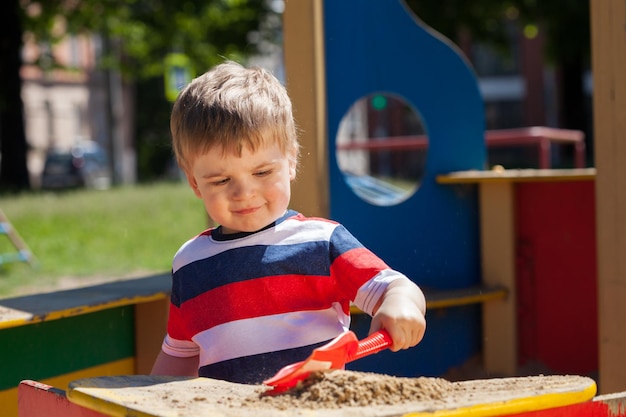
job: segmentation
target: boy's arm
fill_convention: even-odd
[[[188,376],[197,377],[198,375],[199,356],[185,357],[175,357],[167,354],[161,350],[152,368],[151,375],[180,376]]]
[[[426,326],[425,316],[426,308],[426,302],[423,294],[419,287],[407,278],[399,278],[390,283],[374,309],[370,329],[370,333],[383,328],[388,331],[394,343],[390,350],[395,351],[409,348],[418,344],[423,338]]]

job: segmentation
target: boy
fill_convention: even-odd
[[[284,366],[307,358],[314,348],[321,346],[349,328],[349,307],[352,302],[372,317],[370,333],[384,327],[393,339],[392,351],[409,348],[420,342],[425,332],[425,301],[421,290],[405,276],[389,267],[361,244],[341,225],[325,219],[309,218],[288,209],[291,183],[296,177],[299,149],[290,100],[282,83],[261,68],[247,69],[233,62],[225,62],[192,81],[179,95],[171,114],[171,130],[176,158],[196,196],[202,199],[208,216],[220,226],[206,231],[185,243],[174,256],[172,271],[173,281],[167,336],[151,373],[159,375],[201,376],[241,383],[259,383],[273,375]]]

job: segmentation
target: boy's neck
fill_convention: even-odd
[[[282,222],[283,220],[297,213],[289,209],[284,212],[282,216],[277,219],[264,227],[258,230],[250,232],[242,232],[224,233],[221,225],[217,227],[212,231],[211,235],[214,240],[221,241],[225,241],[238,239],[252,235],[263,231],[271,228]]]

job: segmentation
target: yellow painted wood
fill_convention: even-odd
[[[297,178],[292,189],[292,208],[310,216],[329,217],[329,175],[327,150],[328,146],[326,119],[326,108],[322,2],[318,0],[286,1],[283,17],[283,51],[287,78],[286,85],[293,103],[295,119],[300,131],[301,155],[301,162]]]
[[[626,52],[626,37],[623,32],[626,25],[626,3],[622,0],[606,0],[602,1],[590,1],[592,50],[594,127],[595,164],[597,169],[596,192],[597,243],[598,265],[599,347],[599,385],[603,393],[626,391],[626,367],[623,362],[626,355],[626,252],[626,137]]]
[[[496,170],[485,170],[483,171],[475,170],[455,172],[437,176],[437,183],[444,184],[482,183],[503,182],[558,182],[588,180],[593,180],[596,175],[596,168],[587,168],[585,169],[518,169]]]
[[[480,304],[496,300],[503,300],[507,298],[509,290],[501,287],[492,287],[492,288],[480,286],[476,287],[455,290],[435,291],[425,291],[426,303],[427,310],[445,308],[456,307],[474,304]],[[350,309],[352,314],[363,314],[365,313],[353,304]]]
[[[92,410],[114,417],[137,417],[174,416],[177,414],[169,413],[166,414],[166,410],[150,412],[145,412],[134,409],[132,405],[128,407],[117,402],[115,396],[110,400],[95,400],[91,393],[78,390],[73,390],[69,398],[71,402]]]
[[[66,391],[71,381],[81,379],[107,375],[129,374],[133,372],[135,367],[135,362],[133,358],[129,358],[116,361],[70,373],[50,378],[44,379],[37,381]],[[0,391],[0,408],[2,417],[18,417],[18,391],[17,387],[8,390]],[[29,376],[25,375],[23,379],[29,379]]]
[[[468,407],[462,407],[451,410],[438,410],[431,412],[409,413],[402,417],[490,417],[512,415],[527,412],[550,409],[575,404],[582,403],[593,398],[597,390],[595,384],[590,384],[580,391],[552,393],[528,397],[517,398],[499,403],[488,403],[475,405]]]
[[[429,300],[427,297],[427,309],[433,309],[455,307],[474,304],[482,304],[497,300],[504,300],[508,297],[509,290],[504,288],[494,288],[481,291],[480,290],[464,292],[465,291],[449,292],[437,295],[433,295]]]
[[[68,394],[69,400],[84,407],[115,417],[137,416],[142,417],[166,417],[182,415],[178,412],[184,409],[184,415],[193,416],[197,415],[212,416],[236,415],[237,409],[232,409],[232,404],[243,402],[247,398],[255,398],[267,388],[256,385],[243,385],[205,378],[191,378],[132,376],[92,378],[71,382]],[[596,392],[596,384],[591,378],[567,376],[512,378],[457,382],[462,390],[449,392],[450,402],[458,408],[444,405],[432,410],[432,404],[416,402],[408,406],[406,417],[436,416],[441,417],[465,416],[480,417],[495,416],[547,409],[584,402],[592,399]],[[298,415],[333,417],[346,415],[345,410],[339,409],[297,409]],[[294,409],[279,410],[268,408],[254,410],[256,414],[262,416],[285,417],[294,415]],[[201,400],[209,396],[225,399],[221,404]],[[381,408],[367,416],[390,415]],[[470,395],[474,391],[484,395]],[[489,399],[484,399],[488,391]]]

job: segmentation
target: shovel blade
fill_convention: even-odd
[[[299,362],[285,366],[272,377],[264,381],[264,384],[275,387],[275,389],[284,390],[296,386],[298,382],[304,380],[311,372],[332,369],[342,369],[349,358],[355,354],[358,347],[359,342],[355,334],[351,331],[347,331],[338,336],[330,342],[314,350],[311,355],[305,361]]]

